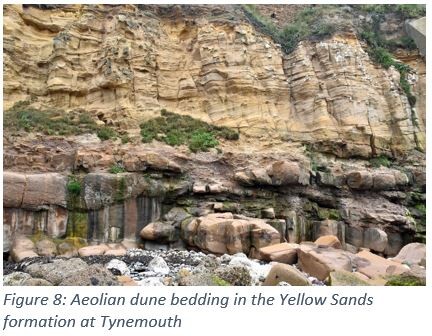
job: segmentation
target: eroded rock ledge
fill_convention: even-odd
[[[65,172],[50,172],[52,163],[42,161],[51,148],[40,145],[36,152],[29,148],[24,155],[9,156],[5,161],[5,168],[18,161],[29,166],[32,161],[37,169],[46,168],[47,172],[32,173],[4,172],[4,250],[8,251],[14,235],[21,234],[30,235],[40,232],[52,238],[79,237],[90,243],[118,243],[125,239],[135,241],[145,226],[142,236],[145,240],[168,244],[182,244],[215,253],[251,253],[250,247],[260,248],[261,244],[256,245],[250,233],[265,227],[264,231],[271,243],[280,242],[298,243],[305,240],[314,240],[325,234],[337,235],[344,246],[366,247],[388,256],[395,256],[404,245],[424,235],[425,227],[420,225],[425,215],[421,210],[424,203],[425,177],[415,163],[399,166],[374,168],[364,161],[334,161],[318,154],[312,160],[296,151],[265,151],[253,154],[228,150],[193,154],[184,149],[158,144],[119,144],[115,142],[78,143],[70,142],[77,149],[70,154],[69,166]],[[118,174],[106,172],[113,165],[122,169]],[[213,244],[205,239],[213,240],[220,248],[209,248]]]

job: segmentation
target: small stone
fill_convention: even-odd
[[[81,248],[78,251],[80,257],[83,257],[97,255],[102,255],[109,249],[108,246],[104,245],[92,245],[94,246],[89,246]]]
[[[36,253],[40,256],[45,256],[52,257],[56,255],[57,253],[57,247],[55,243],[50,240],[46,239],[37,242],[36,245]]]
[[[207,188],[205,184],[194,184],[193,187],[193,193],[202,194],[207,193]]]
[[[78,256],[78,251],[71,243],[67,242],[61,242],[57,247],[59,256],[63,257],[70,258]]]
[[[148,266],[148,269],[158,274],[166,275],[168,274],[170,270],[169,267],[166,262],[162,257],[155,257],[155,258],[151,260]]]
[[[288,282],[282,281],[278,283],[278,286],[291,286]]]
[[[248,268],[239,266],[230,266],[226,267],[220,267],[214,271],[216,275],[223,280],[234,286],[251,286],[252,282],[251,276]]]
[[[275,218],[275,213],[274,208],[268,208],[261,210],[261,214],[262,218],[273,219]]]
[[[117,281],[123,286],[138,286],[138,283],[131,278],[130,276],[122,275],[117,277]]]
[[[232,258],[233,257],[227,254],[222,254],[224,255],[220,256],[220,262],[223,263],[229,263],[231,260]]]
[[[138,281],[138,285],[143,286],[164,286],[163,281],[161,278],[157,277],[148,277],[150,278],[146,278],[140,281]]]
[[[106,266],[107,269],[111,271],[114,275],[127,275],[129,274],[129,270],[127,264],[123,261],[116,259],[112,259]]]
[[[14,272],[7,275],[3,276],[3,285],[6,286],[22,286],[23,282],[31,278],[31,275],[27,273],[21,272]]]

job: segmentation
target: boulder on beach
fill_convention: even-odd
[[[315,277],[320,280],[325,280],[329,275],[331,271],[338,270],[344,270],[352,272],[353,266],[352,262],[356,256],[346,251],[329,247],[318,246],[314,244],[301,244],[298,250],[299,266],[301,270]]]
[[[297,249],[299,248],[299,244],[281,243],[279,244],[271,245],[266,247],[260,248],[258,252],[259,259],[270,262],[270,261],[274,261],[287,264],[295,264],[297,261]]]
[[[237,217],[230,213],[216,213],[200,217],[193,220],[182,226],[182,238],[191,246],[195,246],[203,250],[213,253],[222,254],[226,253],[233,254],[240,252],[248,254],[252,247],[259,248],[280,243],[280,235],[278,231],[261,219],[253,218],[242,216]]]
[[[273,286],[277,285],[281,282],[285,282],[292,286],[310,286],[311,284],[307,277],[304,274],[294,267],[290,265],[279,263],[275,263],[272,267],[263,284],[265,286]]]

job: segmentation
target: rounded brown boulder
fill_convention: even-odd
[[[275,263],[272,267],[263,284],[265,286],[275,286],[282,282],[286,282],[293,286],[307,286],[311,285],[309,281],[306,276],[294,267],[290,265],[279,263]]]
[[[141,230],[140,235],[143,239],[148,240],[163,242],[173,242],[178,240],[179,236],[177,231],[175,227],[169,223],[158,221],[159,222],[154,222],[147,225]]]
[[[341,243],[337,237],[333,235],[326,235],[318,238],[315,242],[318,246],[323,246],[332,247],[337,249],[341,249],[342,247]]]
[[[36,251],[39,256],[46,256],[51,257],[57,255],[57,248],[56,244],[52,241],[48,239],[44,239],[39,241],[36,243]]]

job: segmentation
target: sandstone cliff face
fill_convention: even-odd
[[[412,111],[407,99],[399,87],[399,74],[395,69],[385,70],[372,64],[367,54],[353,35],[327,41],[300,45],[294,53],[290,55],[285,63],[285,72],[290,75],[291,83],[290,87],[294,110],[290,116],[287,128],[299,137],[306,137],[325,142],[341,140],[346,142],[347,152],[356,153],[366,158],[369,153],[378,153],[395,151],[400,153],[416,147],[415,133],[419,133],[418,127],[413,124]]]
[[[425,154],[415,150],[424,148],[425,130],[425,61],[413,54],[401,53],[396,56],[417,71],[408,78],[417,100],[412,108],[399,82],[399,72],[391,67],[387,70],[373,63],[355,34],[347,31],[321,41],[302,41],[290,55],[283,54],[280,46],[236,15],[235,8],[227,6],[198,6],[182,12],[182,7],[120,6],[55,6],[49,10],[11,5],[4,10],[4,110],[23,100],[40,109],[82,110],[103,125],[111,125],[132,135],[127,145],[118,140],[101,141],[93,134],[66,137],[4,131],[4,249],[8,250],[13,237],[19,234],[30,235],[38,231],[55,238],[70,236],[86,239],[90,243],[139,239],[138,232],[149,223],[158,220],[158,227],[194,236],[181,242],[208,250],[206,233],[197,238],[197,230],[186,230],[191,223],[169,219],[170,210],[181,208],[190,220],[225,213],[242,223],[248,217],[262,219],[278,233],[276,241],[300,242],[328,234],[337,235],[343,246],[366,247],[389,256],[396,255],[403,245],[425,237]],[[240,130],[240,141],[221,141],[218,151],[192,153],[184,146],[169,146],[157,141],[144,145],[138,135],[139,122],[159,115],[163,108],[219,125],[229,126]],[[382,154],[396,159],[379,168],[367,159]],[[245,241],[249,241],[253,227],[238,225]],[[119,174],[107,173],[114,166],[121,169]],[[75,182],[75,195],[68,189],[71,181]],[[215,235],[222,240],[231,239],[223,233]]]
[[[343,157],[356,156],[366,157],[381,153],[397,155],[424,146],[424,104],[418,104],[416,110],[411,108],[399,84],[398,72],[393,69],[385,70],[373,64],[355,36],[347,33],[322,42],[303,42],[288,56],[284,56],[279,46],[245,22],[211,20],[211,16],[202,15],[192,18],[181,17],[181,13],[171,13],[170,19],[130,6],[105,7],[101,6],[81,6],[42,10],[32,7],[6,6],[4,22],[4,108],[8,108],[20,100],[38,99],[34,104],[60,108],[66,110],[83,109],[103,122],[129,128],[137,128],[138,121],[158,115],[162,107],[177,113],[190,115],[216,124],[240,128],[243,133],[313,143],[321,150],[327,150]],[[419,96],[425,95],[424,74],[421,70],[417,76],[411,76]]]

